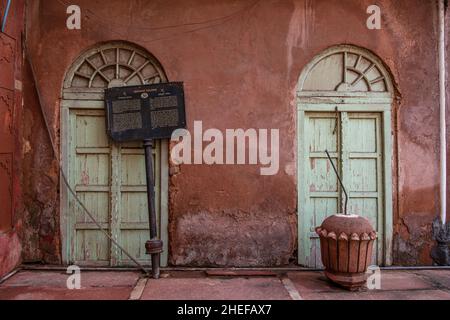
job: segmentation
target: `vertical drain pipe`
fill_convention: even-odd
[[[2,33],[5,32],[7,18],[8,16],[11,3],[11,0],[8,0],[7,3],[6,7],[2,21],[1,27],[1,31]]]
[[[439,35],[439,80],[440,102],[440,211],[440,218],[435,219],[432,226],[433,237],[436,241],[436,245],[431,250],[431,257],[435,264],[442,266],[450,266],[450,223],[447,223],[446,214],[446,140],[446,75],[445,52],[445,20],[446,0],[438,0]]]
[[[445,0],[439,0],[439,78],[440,100],[440,197],[441,201],[440,205],[441,213],[441,221],[444,226],[446,223],[446,154],[446,89],[445,83],[446,85],[445,45]]]

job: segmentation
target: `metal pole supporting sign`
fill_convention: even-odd
[[[145,152],[145,161],[150,239],[145,243],[146,253],[151,255],[153,278],[158,279],[160,275],[160,255],[163,251],[163,243],[158,236],[155,202],[155,186],[153,156],[154,140],[159,139],[166,139],[171,137],[172,132],[176,129],[186,127],[186,119],[184,105],[184,91],[182,82],[170,82],[166,83],[110,88],[105,90],[107,132],[112,139],[119,142],[128,141],[143,141]]]
[[[146,172],[147,188],[148,210],[149,219],[150,239],[151,240],[147,241],[145,246],[147,254],[151,254],[152,266],[152,274],[154,279],[158,279],[160,274],[160,254],[163,250],[163,242],[158,238],[157,229],[156,216],[155,203],[155,199],[153,165],[153,148],[154,144],[152,139],[144,139],[145,158]]]

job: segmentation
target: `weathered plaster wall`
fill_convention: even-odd
[[[38,84],[55,138],[59,137],[59,106],[61,87],[65,72],[82,51],[98,43],[113,40],[126,40],[144,47],[158,58],[170,79],[185,81],[188,122],[188,128],[192,130],[193,120],[203,120],[203,128],[280,128],[280,172],[274,176],[259,176],[259,166],[226,166],[182,165],[171,169],[170,190],[170,262],[177,265],[246,266],[287,264],[295,255],[297,236],[296,126],[295,97],[297,80],[304,66],[316,55],[332,45],[351,44],[369,49],[380,57],[391,71],[401,98],[395,106],[394,128],[395,144],[393,164],[394,188],[394,263],[399,264],[430,264],[430,222],[439,213],[438,170],[438,106],[437,33],[435,0],[377,0],[382,10],[382,30],[367,30],[366,25],[366,9],[374,1],[308,0],[266,0],[262,1],[226,0],[215,1],[203,0],[108,1],[78,0],[84,17],[81,30],[66,30],[66,8],[60,0],[29,1],[27,21],[28,25],[28,43],[37,74]],[[43,259],[49,262],[59,261],[57,178],[57,168],[52,159],[49,144],[31,97],[30,110],[23,119],[31,124],[25,139],[29,147],[27,154],[30,166],[24,165],[24,174],[27,178],[26,217],[36,217],[29,223],[28,240],[37,237],[26,251],[25,259]],[[34,95],[31,85],[25,89]]]
[[[29,62],[25,59],[24,68],[24,104],[24,108],[22,117],[24,125],[22,131],[23,158],[22,165],[23,210],[22,214],[23,226],[22,241],[24,261],[29,263],[34,262],[59,263],[61,254],[60,249],[59,208],[59,173],[57,165],[39,105],[38,98]]]
[[[21,153],[20,148],[20,134],[22,106],[22,82],[21,68],[22,62],[21,33],[23,29],[24,13],[23,1],[19,0],[12,3],[4,32],[0,32],[0,206],[0,278],[16,267],[21,262],[21,244],[19,237],[22,230],[22,221],[17,213],[22,212],[21,201],[20,170]],[[6,5],[6,1],[0,1],[0,11],[3,15]]]

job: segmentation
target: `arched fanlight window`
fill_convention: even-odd
[[[68,73],[64,84],[64,88],[93,89],[103,89],[109,87],[136,85],[165,82],[167,80],[163,70],[155,58],[148,53],[141,49],[132,45],[121,42],[111,42],[90,50],[82,55],[73,65]]]
[[[303,92],[305,95],[309,92],[327,92],[338,96],[344,93],[348,94],[365,92],[368,93],[375,93],[387,96],[390,96],[393,90],[389,75],[382,63],[378,58],[366,50],[351,46],[344,45],[342,46],[334,47],[325,51],[310,62],[302,74],[299,81],[299,92]]]

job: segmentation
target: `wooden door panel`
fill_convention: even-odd
[[[321,224],[325,218],[337,212],[339,212],[338,209],[339,198],[336,192],[336,196],[327,198],[323,197],[312,198],[310,203],[312,204],[312,219],[309,219],[310,223],[309,235],[311,243],[310,257],[309,260],[312,267],[319,268],[323,268],[321,257],[321,253],[320,244],[319,238],[315,231],[315,227],[321,225]]]
[[[310,178],[309,191],[310,193],[321,192],[338,192],[338,187],[337,178],[330,164],[328,159],[324,156],[325,152],[318,154],[310,154]],[[333,159],[335,166],[336,164],[335,158]]]
[[[106,134],[106,126],[105,119],[103,111],[96,111],[84,110],[78,112],[78,116],[76,118],[76,147],[88,147],[92,148],[105,147],[109,147],[109,140]]]
[[[378,202],[379,202],[378,198],[356,198],[352,197],[349,203],[349,212],[362,216],[368,219],[371,223],[374,228],[380,233],[378,229],[379,223],[379,210],[383,209],[378,207]],[[379,250],[382,250],[382,239],[380,236],[379,239],[374,243],[372,259],[372,264],[377,264],[378,254]]]
[[[150,256],[146,254],[145,243],[149,240],[149,236],[148,225],[147,228],[143,230],[135,230],[121,229],[121,238],[124,244],[124,248],[136,258],[139,262],[146,264],[151,264]],[[120,259],[120,264],[123,265],[129,264],[129,258],[125,255],[123,253]]]
[[[74,139],[72,147],[70,179],[79,198],[97,221],[105,228],[109,229],[110,213],[110,186],[111,173],[110,160],[110,149],[108,139],[106,135],[104,113],[103,111],[81,110],[71,112],[72,121],[75,125]],[[74,231],[73,240],[74,260],[86,264],[97,264],[108,265],[110,259],[109,255],[110,247],[109,241],[96,225],[72,199],[72,227]]]
[[[371,222],[375,229],[377,229],[378,221],[378,198],[358,198],[352,197],[350,203],[349,201],[348,210],[349,212],[365,217]]]
[[[125,246],[126,250],[133,253],[136,258],[143,263],[150,264],[151,260],[150,256],[145,254],[145,243],[149,238],[148,205],[147,201],[146,184],[145,154],[142,148],[142,143],[132,142],[121,146],[121,162],[120,166],[121,176],[121,214],[119,226],[120,238]],[[157,214],[157,224],[159,227],[159,201],[160,197],[159,186],[160,181],[159,178],[158,170],[154,170],[155,188],[155,206]],[[159,167],[159,143],[156,141],[153,156],[154,169]],[[119,254],[119,264],[123,265],[130,264],[129,258],[123,254]]]
[[[122,154],[121,159],[121,182],[123,186],[146,186],[146,180],[145,165],[144,152],[138,152],[143,150],[137,150],[132,154]]]
[[[381,260],[382,256],[382,247],[381,242],[383,238],[383,231],[381,226],[383,214],[383,181],[381,168],[382,164],[381,117],[379,113],[348,113],[347,127],[343,136],[343,157],[347,158],[348,164],[345,180],[350,199],[348,211],[368,218],[372,225],[379,234],[379,238],[374,245],[372,261],[374,264]]]
[[[134,224],[141,223],[146,227],[148,227],[148,214],[147,195],[145,191],[139,192],[122,192],[121,199],[121,210],[122,214],[121,216],[121,220],[124,225],[132,223]]]
[[[380,117],[376,114],[349,114],[349,125],[347,129],[348,134],[351,139],[351,143],[349,143],[347,148],[348,152],[365,153],[373,153],[377,152],[378,148],[377,144],[378,142],[377,134],[380,129],[377,125],[377,119]]]
[[[109,224],[109,214],[110,210],[109,201],[110,197],[108,192],[77,192],[78,197],[96,220],[100,223]],[[76,224],[93,224],[89,217],[80,206],[77,206],[75,210],[75,220]]]
[[[110,162],[109,147],[107,154],[103,154],[95,153],[97,154],[87,153],[88,152],[99,152],[96,150],[80,150],[80,148],[77,148],[76,153],[77,157],[76,161],[77,165],[76,184],[82,186],[109,186],[110,174]],[[97,149],[96,147],[91,149]]]
[[[78,231],[77,229],[75,243],[76,241],[75,260],[76,262],[81,264],[104,265],[109,265],[110,259],[110,255],[109,240],[101,231],[84,229]]]
[[[149,238],[148,212],[146,186],[146,176],[144,152],[141,142],[131,142],[119,144],[112,143],[106,134],[104,110],[100,109],[69,109],[70,134],[69,143],[69,180],[80,199],[98,222],[106,230],[128,251],[144,264],[151,264],[150,256],[145,254],[145,243]],[[114,245],[111,245],[110,241],[98,228],[72,198],[69,202],[69,213],[70,259],[82,265],[133,265],[133,262]],[[161,185],[160,168],[161,164],[160,155],[161,148],[160,142],[156,142],[153,154],[154,164],[155,194],[155,205],[157,213],[157,225],[160,226],[160,211]]]
[[[149,238],[148,213],[148,209],[146,189],[146,176],[144,151],[138,143],[130,143],[125,147],[121,147],[121,161],[120,165],[121,177],[121,212],[119,232],[120,232],[120,238],[125,246],[125,249],[141,262],[150,263],[150,257],[145,254],[145,243]],[[127,256],[123,254],[119,254],[119,264],[127,264],[128,260]]]
[[[306,224],[306,228],[302,228],[309,234],[302,236],[303,241],[307,241],[309,250],[304,260],[309,267],[322,267],[318,237],[315,233],[314,228],[322,223],[325,218],[336,213],[342,213],[344,196],[332,167],[324,152],[327,148],[333,161],[340,172],[349,195],[347,212],[358,214],[368,218],[379,233],[382,240],[382,232],[383,200],[382,195],[383,185],[381,168],[382,164],[381,119],[378,113],[356,113],[338,112],[340,114],[323,112],[322,113],[306,112],[305,117],[304,143],[306,153],[304,166],[305,170],[306,188],[305,204],[298,204],[303,209],[301,222]],[[382,246],[380,240],[375,245],[373,259],[374,263],[381,258]]]
[[[377,177],[378,179],[377,170],[377,158],[350,158],[349,162],[349,166],[348,181],[347,191],[352,192],[377,192],[378,188]]]
[[[338,188],[338,182],[326,155],[325,150],[328,150],[335,164],[336,164],[338,155],[338,139],[339,133],[337,129],[339,125],[336,121],[336,115],[333,113],[307,113],[306,117],[305,134],[305,142],[307,155],[306,172],[307,195],[304,210],[304,218],[303,223],[307,224],[306,230],[310,231],[305,240],[309,242],[310,249],[306,258],[308,266],[322,268],[319,240],[314,230],[326,217],[336,213],[339,199]]]
[[[336,133],[336,123],[335,114],[331,113],[310,113],[308,119],[306,133],[308,136],[306,147],[309,152],[324,152],[326,149],[330,152],[337,152],[337,140],[332,138],[333,136],[333,132]]]
[[[312,201],[313,210],[311,211],[314,213],[310,230],[311,232],[315,232],[315,227],[320,226],[323,221],[327,217],[338,212],[339,208],[338,207],[338,199],[337,194],[335,197],[325,198],[313,198]]]

